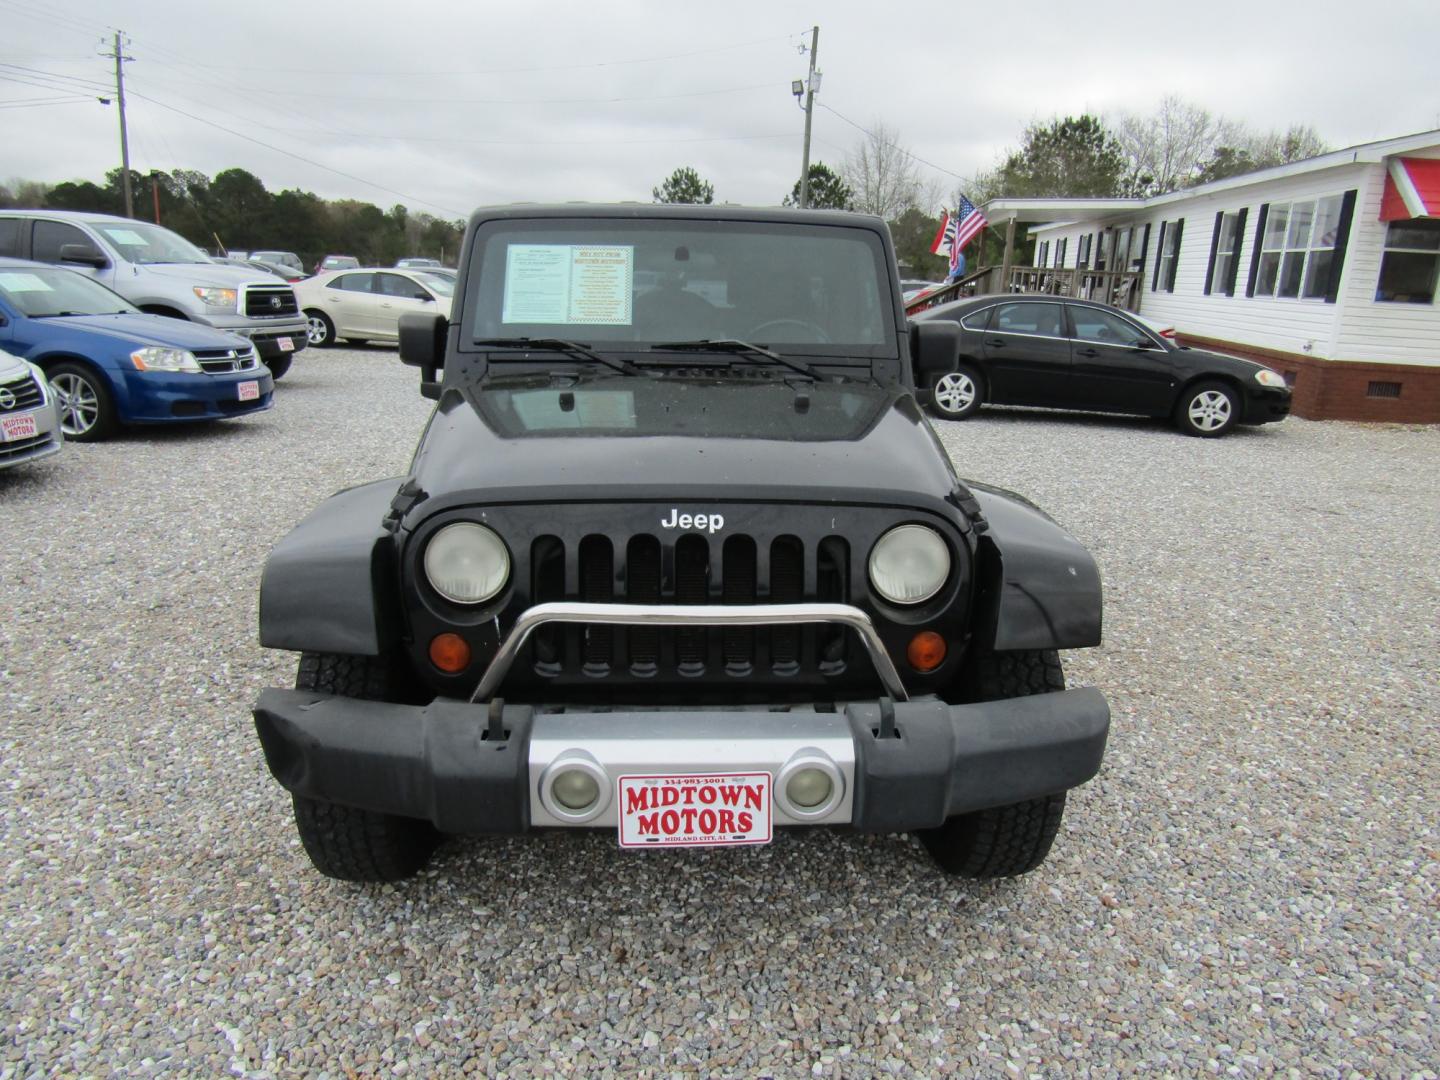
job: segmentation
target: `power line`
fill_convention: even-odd
[[[611,97],[588,96],[560,98],[461,98],[452,97],[403,98],[390,95],[376,96],[361,96],[346,94],[321,94],[306,92],[306,99],[336,100],[351,102],[381,102],[396,104],[503,105],[520,105],[603,104],[674,100],[739,93],[788,87],[788,81],[784,81],[684,92]],[[185,79],[167,75],[163,81],[181,84],[214,86],[214,80]],[[273,90],[262,87],[249,87],[255,93],[293,98],[295,93],[290,90]],[[288,99],[285,108],[289,110]]]
[[[724,52],[794,38],[799,33],[809,33],[809,27],[800,32],[773,36],[666,55],[574,64],[570,63],[525,67],[438,70],[432,69],[379,71],[367,68],[361,69],[278,68],[265,65],[266,73],[298,73],[311,76],[332,75],[362,75],[368,78],[406,77],[404,78],[529,73],[556,71],[586,70],[662,62]],[[254,65],[228,67],[196,63],[164,47],[150,46],[178,57],[175,62],[204,71],[229,70],[254,71]],[[4,4],[14,0],[0,0]]]
[[[878,135],[840,113],[836,110],[824,103],[818,103],[823,108],[856,129],[896,151],[922,164],[960,180],[968,180],[969,178],[944,167],[924,159],[895,143],[882,140]]]
[[[384,186],[356,175],[339,170],[293,152],[270,144],[211,120],[137,92],[131,95],[200,123],[210,126],[247,141],[321,169],[409,201],[434,208],[455,217],[465,217],[464,212],[454,210]]]
[[[51,106],[55,105],[74,104],[84,102],[91,103],[93,99],[86,97],[71,97],[67,98],[41,99],[18,99],[10,101],[0,101],[0,109],[12,109]]]

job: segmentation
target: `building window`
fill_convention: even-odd
[[[1430,304],[1434,302],[1440,270],[1440,219],[1415,219],[1391,222],[1387,230],[1375,299],[1379,301]]]
[[[1064,268],[1068,241],[1068,237],[1060,239],[1057,243],[1057,250],[1055,264],[1056,269]]]
[[[1077,267],[1088,268],[1090,263],[1093,235],[1088,233],[1081,236],[1078,247]]]
[[[1233,296],[1243,227],[1241,212],[1226,212],[1219,217],[1215,240],[1215,249],[1210,274],[1207,280],[1206,293]]]
[[[1174,221],[1162,223],[1160,236],[1155,278],[1152,282],[1152,291],[1162,291],[1173,293],[1183,228],[1184,218]]]
[[[1037,253],[1037,257],[1035,261],[1035,265],[1042,268],[1048,266],[1048,255],[1050,246],[1050,242],[1048,240],[1040,242]]]
[[[1342,195],[1320,199],[1270,206],[1262,243],[1255,295],[1282,298],[1325,299],[1328,294],[1342,217]]]

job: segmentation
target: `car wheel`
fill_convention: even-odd
[[[315,311],[306,312],[307,324],[307,340],[310,345],[324,347],[333,345],[336,341],[334,324],[323,312]]]
[[[292,356],[287,354],[263,361],[274,380],[280,380],[289,370],[293,360]]]
[[[1034,870],[1046,859],[1062,821],[1067,794],[1061,793],[953,817],[937,828],[919,831],[919,838],[942,870],[962,878],[985,879],[1014,876]],[[976,686],[980,700],[997,700],[1064,690],[1065,682],[1058,654],[1054,649],[980,654],[975,661]]]
[[[62,431],[67,439],[82,442],[101,440],[112,434],[118,426],[112,398],[107,384],[94,370],[82,364],[66,362],[51,367],[46,376],[54,390],[59,406]]]
[[[956,370],[940,376],[933,385],[931,395],[931,411],[941,418],[956,420],[966,419],[978,411],[983,401],[981,378],[976,370],[968,365],[960,364]]]
[[[387,882],[411,877],[426,865],[440,837],[429,822],[331,803],[300,795],[292,795],[295,821],[302,844],[316,869],[331,878],[359,882]],[[381,658],[303,652],[297,672],[295,688],[370,700],[393,700],[398,697],[392,671]]]
[[[1239,404],[1234,390],[1222,382],[1203,382],[1192,386],[1183,393],[1174,416],[1181,430],[1189,434],[1206,438],[1217,437],[1226,433],[1238,422]]]

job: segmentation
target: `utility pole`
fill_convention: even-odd
[[[819,29],[818,25],[812,28],[812,40],[810,48],[809,76],[806,83],[805,112],[805,120],[799,206],[803,209],[809,206],[809,180],[810,150],[814,97],[816,90],[816,66]]]
[[[115,73],[122,159],[122,180],[125,216],[133,217],[133,202],[126,122],[123,74],[123,62],[134,59],[123,54],[122,33],[117,29],[114,39],[114,53],[101,55],[113,57],[115,61]]]

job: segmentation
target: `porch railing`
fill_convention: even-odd
[[[1137,270],[1113,271],[1071,268],[1010,267],[1007,278],[1002,266],[981,267],[957,281],[916,298],[906,305],[906,313],[911,314],[949,301],[993,293],[1009,293],[1074,297],[1107,303],[1138,314],[1140,305],[1143,272]]]

